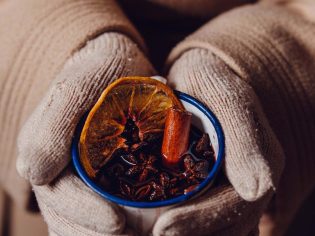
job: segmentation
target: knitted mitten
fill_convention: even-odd
[[[16,143],[17,131],[21,129],[21,124],[25,123],[19,137],[18,144],[19,157],[17,163],[18,172],[33,184],[48,184],[41,186],[33,186],[41,211],[48,225],[50,233],[57,235],[118,235],[125,231],[125,218],[117,206],[106,201],[88,188],[73,172],[70,168],[65,169],[70,160],[70,145],[75,127],[81,117],[94,103],[108,83],[117,78],[128,75],[150,75],[154,72],[151,65],[138,47],[144,47],[141,38],[113,0],[34,0],[18,1],[14,0],[0,2],[0,23],[0,49],[4,56],[0,57],[1,97],[1,124],[5,133],[1,133],[1,163],[1,182],[7,183],[7,189],[16,199],[21,198],[25,203],[28,193],[28,188],[15,174],[9,175],[14,169],[15,157],[14,148]],[[29,116],[36,105],[35,111]]]
[[[183,53],[174,63],[168,75],[169,83],[177,89],[192,95],[204,103],[215,113],[221,124],[225,135],[225,171],[236,191],[228,184],[211,190],[204,196],[184,205],[170,210],[159,218],[154,228],[154,235],[186,235],[190,234],[201,235],[247,235],[256,229],[260,217],[270,197],[273,190],[277,185],[282,170],[283,154],[279,143],[271,129],[256,95],[251,87],[234,73],[223,61],[206,49],[192,49]]]
[[[115,31],[127,35],[142,48],[144,47],[142,39],[120,9],[115,0],[10,0],[8,1],[0,1],[0,49],[1,53],[0,60],[0,146],[1,153],[0,164],[0,184],[13,199],[21,205],[27,206],[30,190],[29,184],[18,175],[16,169],[16,141],[18,133],[22,126],[43,97],[52,81],[62,69],[65,63],[73,54],[85,45],[87,41],[96,37],[104,32]],[[28,137],[29,141],[34,137]]]
[[[70,162],[70,147],[75,127],[81,117],[96,101],[106,86],[116,78],[129,75],[141,75],[145,76],[152,75],[154,71],[151,66],[137,46],[127,37],[117,33],[106,33],[91,41],[82,49],[73,55],[66,63],[63,69],[52,83],[46,95],[23,127],[18,140],[19,156],[17,166],[20,173],[34,184],[49,184],[41,186],[33,185],[34,190],[42,213],[50,230],[58,235],[89,235],[118,234],[122,233],[125,227],[125,217],[120,211],[119,207],[104,200],[83,183],[83,181],[73,174],[73,170],[69,167],[60,174]]]
[[[315,182],[313,144],[315,140],[315,48],[314,43],[315,33],[314,18],[299,5],[298,9],[291,5],[255,4],[228,12],[211,21],[181,43],[171,52],[168,63],[173,64],[169,73],[170,82],[178,89],[187,92],[200,99],[212,109],[222,124],[226,141],[225,173],[238,195],[231,190],[230,195],[225,192],[209,193],[209,198],[194,201],[189,205],[172,209],[159,219],[154,229],[156,234],[169,235],[176,235],[180,232],[198,233],[207,235],[212,232],[231,235],[245,235],[254,227],[268,201],[272,190],[276,190],[272,203],[272,208],[269,212],[269,221],[272,225],[266,235],[282,235],[302,202],[314,188]],[[282,175],[283,156],[281,150],[285,157],[285,167]]]

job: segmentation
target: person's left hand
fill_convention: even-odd
[[[243,81],[221,60],[205,49],[191,49],[183,54],[172,66],[168,75],[169,83],[178,90],[192,95],[208,106],[216,115],[222,126],[225,137],[225,171],[231,184],[225,183],[211,189],[205,195],[182,206],[176,207],[166,212],[157,220],[153,231],[154,235],[249,235],[258,233],[257,226],[261,215],[266,206],[279,179],[283,162],[283,155],[282,150],[269,125],[253,90],[247,83]]]
[[[70,148],[76,126],[82,116],[91,108],[107,85],[116,79],[121,77],[135,74],[145,76],[153,75],[154,70],[151,64],[138,46],[127,36],[120,33],[109,32],[103,34],[92,40],[84,47],[75,53],[66,63],[61,71],[56,77],[39,105],[25,124],[20,133],[18,142],[19,152],[17,167],[20,174],[31,182],[34,191],[40,208],[48,227],[49,233],[64,236],[84,236],[88,235],[97,236],[132,235],[131,231],[126,229],[126,222],[124,213],[117,204],[105,200],[86,185],[75,173],[70,164],[71,159]]]

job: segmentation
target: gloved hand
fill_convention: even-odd
[[[154,235],[183,235],[192,233],[203,235],[215,234],[240,235],[257,232],[255,227],[262,212],[270,197],[273,188],[277,186],[282,167],[282,146],[286,155],[292,143],[286,143],[287,133],[280,135],[284,130],[296,126],[296,122],[283,124],[278,121],[287,120],[287,113],[281,107],[282,97],[287,98],[286,91],[291,82],[285,83],[284,90],[278,87],[273,90],[268,80],[270,76],[270,69],[274,73],[273,80],[283,79],[283,68],[291,68],[295,78],[303,78],[303,89],[307,90],[307,96],[315,96],[308,91],[314,91],[310,83],[313,65],[309,60],[301,71],[296,66],[292,69],[286,62],[296,58],[296,54],[290,58],[290,54],[284,54],[289,60],[278,59],[279,52],[271,52],[265,56],[261,54],[260,47],[267,47],[248,24],[253,22],[247,19],[256,19],[255,24],[260,26],[258,31],[261,37],[270,37],[278,44],[270,45],[284,50],[283,43],[287,41],[292,32],[286,32],[285,22],[289,19],[295,19],[299,25],[305,23],[298,35],[303,35],[302,31],[310,34],[311,25],[296,15],[276,7],[258,7],[246,8],[222,16],[206,27],[198,35],[187,40],[186,47],[183,43],[177,47],[170,56],[170,61],[177,59],[170,72],[170,81],[176,82],[178,89],[192,94],[208,105],[218,117],[223,127],[226,138],[226,160],[225,171],[236,192],[229,186],[223,186],[218,189],[213,189],[201,199],[197,199],[190,204],[166,212],[158,221],[154,229]],[[298,56],[299,61],[305,61],[305,55],[314,58],[312,50],[305,52],[305,48],[312,48],[307,41],[309,34],[306,40],[299,38],[302,42],[301,46],[292,40],[289,45],[301,52]],[[278,26],[285,32],[280,39],[288,39],[282,41],[278,39],[277,30],[271,30]],[[200,52],[186,51],[192,48],[204,48]],[[244,25],[248,27],[241,35],[237,33]],[[276,66],[270,62],[270,58],[280,60]],[[311,124],[311,118],[302,119],[307,125]],[[284,20],[277,24],[279,14]],[[275,101],[275,107],[270,105],[270,101]],[[311,128],[307,134],[314,134]],[[52,211],[48,211],[48,219]],[[312,189],[309,183],[307,189]],[[190,59],[197,57],[201,60]],[[63,218],[71,219],[67,215]],[[181,81],[179,75],[183,76]],[[308,154],[306,160],[310,159]]]
[[[17,155],[16,140],[22,126],[48,90],[49,85],[61,71],[65,63],[74,53],[82,48],[90,40],[105,32],[119,32],[128,36],[144,50],[144,44],[142,38],[125,16],[115,0],[23,0],[0,1],[0,85],[1,94],[0,105],[0,127],[1,131],[0,136],[1,163],[0,168],[0,186],[21,206],[25,207],[29,204],[30,188],[29,183],[16,174],[16,159]]]
[[[196,48],[186,51],[176,60],[171,68],[168,76],[170,84],[180,91],[190,94],[206,104],[216,115],[222,126],[225,138],[225,161],[224,166],[226,174],[233,186],[226,183],[209,191],[206,195],[193,201],[188,204],[168,211],[159,218],[154,228],[154,235],[243,235],[256,234],[259,219],[274,189],[277,185],[282,170],[283,154],[279,143],[269,125],[259,101],[252,88],[232,71],[226,64],[209,50]]]
[[[66,63],[62,71],[53,82],[45,96],[24,126],[19,136],[18,144],[19,152],[17,167],[20,174],[31,181],[42,213],[48,225],[50,231],[58,235],[117,235],[122,233],[125,228],[125,218],[117,206],[106,201],[91,190],[75,175],[70,166],[64,171],[70,160],[70,147],[74,131],[79,120],[85,112],[91,108],[107,85],[117,78],[130,75],[148,76],[154,74],[154,70],[136,44],[126,36],[118,33],[106,33],[91,41],[82,49],[73,55]]]
[[[235,191],[229,186],[211,190],[207,195],[189,204],[172,209],[160,217],[154,228],[155,235],[247,235],[254,232],[260,217],[274,190],[276,193],[272,202],[272,211],[269,211],[269,230],[261,226],[263,235],[282,235],[287,227],[299,206],[314,187],[315,181],[314,171],[315,161],[312,149],[315,136],[314,112],[315,104],[315,47],[313,41],[315,37],[315,27],[309,14],[304,15],[303,8],[299,8],[262,4],[252,6],[243,7],[220,16],[204,26],[177,46],[170,55],[168,63],[172,64],[169,73],[169,79],[176,89],[186,92],[198,98],[210,107],[220,120],[226,138],[226,152],[224,170]],[[286,160],[283,174],[279,180],[283,164],[283,155]]]

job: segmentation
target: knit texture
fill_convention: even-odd
[[[133,42],[125,36],[115,33],[107,33],[88,43],[88,45],[67,61],[64,68],[51,85],[44,98],[28,120],[21,131],[18,141],[19,157],[17,163],[17,167],[20,174],[34,184],[40,185],[48,183],[54,179],[65,167],[70,162],[70,147],[74,131],[76,126],[83,114],[89,110],[109,83],[118,78],[129,75],[136,75],[143,76],[152,75],[153,70],[149,62],[147,62],[143,54]]]
[[[177,46],[171,53],[168,62],[172,63],[186,51],[193,48],[203,48],[209,50],[226,63],[244,83],[252,87],[260,102],[269,124],[284,150],[286,159],[286,165],[276,195],[272,204],[272,208],[269,213],[276,227],[274,232],[280,234],[284,232],[301,203],[314,187],[315,181],[315,162],[313,148],[315,137],[315,48],[314,40],[315,36],[314,22],[308,13],[304,14],[303,8],[295,9],[292,5],[288,7],[265,4],[258,4],[254,6],[243,7],[224,14],[210,22],[204,26]],[[235,173],[237,169],[232,167],[232,164],[237,166],[252,162],[243,162],[245,157],[239,161],[226,155],[226,173],[230,181],[241,196],[248,200],[245,189],[240,186],[244,180],[252,179],[254,175],[247,175],[251,171]],[[279,159],[268,156],[266,160],[269,164],[271,173],[280,173],[275,170],[280,169]],[[267,189],[268,181],[257,182],[261,186],[257,189]],[[263,173],[267,171],[262,164],[256,172]],[[273,145],[269,146],[263,145],[267,148],[273,148]],[[197,77],[203,77],[200,72]],[[228,136],[224,128],[228,143]],[[198,95],[198,90],[194,93]]]
[[[214,189],[203,197],[184,206],[170,210],[161,216],[158,220],[154,228],[153,235],[166,236],[195,235],[206,236],[210,235],[227,236],[251,236],[258,235],[258,230],[257,225],[259,221],[259,217],[262,213],[263,209],[266,205],[266,199],[254,203],[246,202],[235,192],[231,186],[224,185],[216,189]]]
[[[277,185],[283,165],[283,155],[282,150],[270,127],[262,110],[259,102],[252,88],[235,74],[224,62],[206,49],[194,49],[184,52],[172,66],[168,75],[169,83],[177,89],[195,97],[204,103],[215,113],[223,128],[225,139],[225,170],[234,186],[242,195],[237,194],[230,185],[212,190],[205,196],[199,198],[188,204],[170,210],[160,217],[154,228],[154,235],[186,235],[190,234],[201,235],[248,235],[258,223],[261,214],[271,196],[272,191]],[[245,201],[242,197],[246,199],[254,202]]]
[[[82,116],[96,101],[106,86],[117,78],[134,74],[146,76],[152,75],[154,71],[151,65],[137,46],[127,37],[118,33],[105,33],[90,42],[67,61],[64,67],[53,82],[43,99],[24,126],[19,137],[19,155],[17,166],[20,174],[32,182],[41,184],[50,182],[50,184],[41,186],[33,186],[39,206],[51,233],[59,235],[131,235],[132,231],[122,234],[125,228],[125,217],[118,206],[106,201],[84,184],[82,180],[75,176],[70,166],[64,170],[70,160],[70,147],[75,127]]]
[[[41,210],[44,215],[45,213],[45,220],[50,223],[48,231],[49,231],[49,236],[74,236],[72,235],[79,236],[137,236],[131,228],[127,228],[121,233],[109,233],[105,232],[99,233],[94,230],[88,229],[81,226],[68,220],[67,218],[64,218],[50,208],[46,208],[42,203],[41,206]],[[103,215],[98,216],[101,217],[105,215]]]
[[[125,219],[119,208],[113,204],[106,201],[94,192],[77,177],[73,175],[72,171],[68,170],[60,176],[60,178],[50,185],[40,186],[34,186],[34,190],[42,213],[50,229],[57,233],[59,235],[92,235],[115,234],[123,232],[125,225]]]
[[[1,157],[0,162],[0,183],[15,200],[23,205],[27,204],[30,186],[21,178],[17,174],[15,166],[16,158],[16,142],[17,134],[23,124],[43,96],[51,82],[61,70],[66,60],[76,51],[83,47],[87,41],[104,32],[111,31],[121,32],[129,36],[143,48],[143,43],[142,39],[113,0],[27,0],[23,1],[12,0],[0,2],[0,49],[1,53],[0,62],[0,123],[1,127],[0,142]]]
[[[217,116],[223,128],[225,137],[225,171],[230,181],[242,197],[247,200],[252,201],[256,200],[263,196],[267,191],[276,187],[282,170],[283,162],[283,155],[282,150],[269,125],[263,112],[259,101],[252,88],[244,81],[239,78],[223,61],[213,57],[209,50],[200,50],[195,49],[187,52],[178,60],[174,64],[169,73],[169,79],[170,83],[175,85],[176,89],[187,92],[206,104]]]

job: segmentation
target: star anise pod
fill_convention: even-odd
[[[141,182],[145,181],[150,173],[154,174],[159,172],[158,171],[157,169],[154,165],[154,164],[156,161],[157,160],[155,156],[151,155],[149,155],[147,159],[142,163],[142,168],[143,168],[142,172],[139,177],[139,181]]]
[[[137,165],[133,166],[127,170],[125,174],[129,176],[134,176],[138,175],[139,176],[138,179],[140,182],[144,182],[148,178],[149,174],[154,174],[158,172],[157,168],[155,167],[156,157],[152,155],[150,155],[146,158],[144,154],[142,153],[140,153],[139,158],[142,162],[143,163],[138,163]]]
[[[208,161],[204,160],[203,160],[196,162],[193,159],[188,153],[187,155],[185,155],[183,160],[184,164],[184,169],[186,170],[182,173],[181,177],[185,179],[186,177],[187,182],[191,184],[196,184],[200,182],[199,179],[205,179],[208,175],[208,171],[209,165]]]
[[[198,157],[199,158],[209,160],[213,160],[214,156],[214,151],[208,134],[204,133],[200,139],[197,142],[194,149],[195,152]]]

